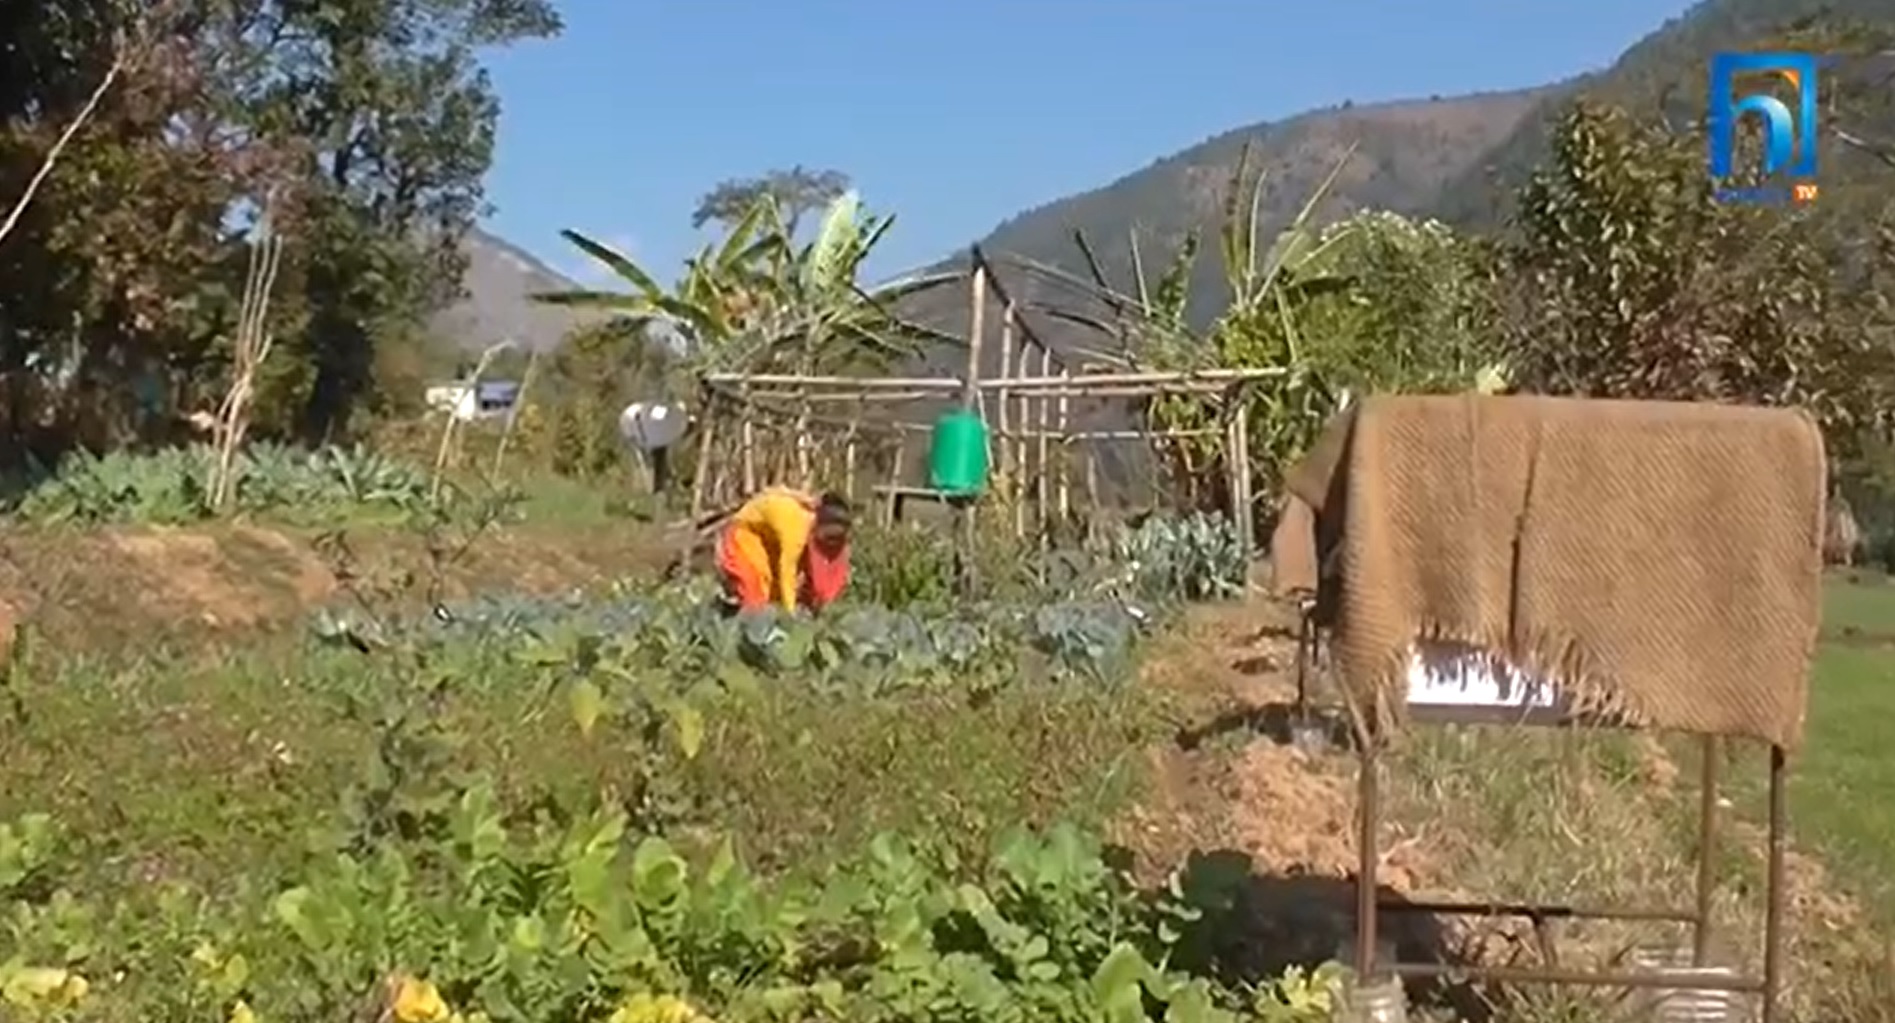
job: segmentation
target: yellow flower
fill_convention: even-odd
[[[607,1023],[712,1023],[707,1017],[697,1011],[688,1003],[674,995],[654,995],[642,992],[628,997],[609,1019]]]
[[[392,1009],[395,1019],[401,1023],[446,1023],[451,1013],[436,987],[430,982],[409,976],[402,976],[396,980]]]
[[[232,1008],[229,1018],[228,1023],[257,1023],[255,1014],[245,1001],[239,999]]]
[[[5,1001],[17,1005],[41,1004],[72,1005],[82,1001],[89,991],[89,984],[83,976],[65,969],[45,967],[24,967],[10,972],[0,984],[0,995]]]

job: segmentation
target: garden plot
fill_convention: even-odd
[[[716,615],[701,588],[627,589],[589,600],[491,596],[420,615],[324,616],[310,645],[289,655],[234,652],[217,664],[24,664],[9,691],[25,708],[0,750],[0,894],[12,907],[0,939],[0,994],[23,1019],[328,1021],[387,1011],[406,1021],[814,1020],[1142,1019],[1152,1003],[1181,1021],[1250,1018],[1311,998],[1304,980],[1253,989],[1214,979],[1199,953],[1216,918],[1184,897],[1144,895],[1094,839],[1122,761],[1158,737],[1130,679],[1144,639],[1175,616],[1181,599],[1156,592],[1180,567],[1154,556],[1135,574],[1098,572],[1099,596],[1085,600],[999,599],[968,606],[843,606],[817,620]],[[69,739],[79,729],[119,737],[87,753]]]

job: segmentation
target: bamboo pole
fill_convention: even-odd
[[[741,466],[744,490],[747,495],[757,491],[757,481],[755,445],[756,439],[751,407],[746,395],[739,405],[740,427]]]
[[[999,357],[999,380],[1002,386],[997,390],[996,417],[996,432],[990,436],[990,450],[996,450],[998,457],[991,460],[997,464],[1002,484],[1011,494],[1014,483],[1014,468],[1010,446],[1005,439],[1011,427],[1011,392],[1004,386],[1014,373],[1013,358],[1014,354],[1015,310],[1009,302],[1002,311]]]
[[[1047,542],[1050,500],[1049,454],[1050,450],[1051,402],[1044,397],[1023,396],[1023,400],[1036,402],[1035,423],[1037,428],[1035,451],[1036,470],[1035,481],[1035,527],[1039,540],[1039,548],[1043,550]],[[1042,376],[1050,371],[1052,357],[1050,350],[1043,347],[1039,350],[1038,371]]]
[[[984,267],[976,266],[972,275],[970,291],[970,319],[966,379],[961,401],[964,410],[978,413],[981,394],[981,374],[980,363],[983,347],[987,293],[987,274]],[[961,545],[960,586],[963,596],[971,597],[977,582],[974,574],[977,528],[974,499],[963,501],[957,510],[960,520]]]
[[[1025,538],[1028,528],[1028,453],[1027,438],[1016,434],[1008,443],[1009,456],[1016,469],[1017,484],[1014,505],[1015,537]],[[1017,404],[1014,414],[1022,429],[1031,426],[1031,397],[1016,392],[1009,392],[1015,395],[1014,400]],[[1028,358],[1033,349],[1023,336],[1018,363],[1021,375],[1026,374]]]
[[[693,521],[702,513],[709,487],[712,471],[712,454],[718,414],[718,401],[710,392],[706,391],[697,451],[694,462],[690,515]]]
[[[971,411],[977,410],[981,387],[980,364],[985,321],[986,289],[987,280],[985,269],[977,267],[972,276],[970,291],[971,301],[967,367],[962,389],[961,402],[964,409]]]
[[[1062,527],[1070,520],[1071,496],[1071,461],[1070,444],[1065,436],[1069,433],[1071,412],[1070,396],[1066,391],[1060,391],[1056,400],[1057,429],[1061,437],[1061,445],[1058,472],[1058,521]],[[1065,371],[1060,375],[1070,377],[1070,371]]]
[[[750,390],[781,388],[851,388],[865,390],[924,390],[932,392],[960,392],[966,388],[966,380],[955,377],[929,377],[913,378],[891,377],[854,377],[790,374],[752,374],[715,373],[704,375],[704,382],[712,386],[734,387]]]
[[[1012,391],[1081,386],[1149,386],[1173,383],[1235,383],[1275,378],[1288,374],[1283,367],[1255,367],[1251,368],[1217,368],[1191,371],[1103,373],[1076,375],[1069,373],[1014,378],[1008,381],[974,379],[975,390],[1007,389]],[[904,378],[896,377],[869,378],[791,374],[743,374],[719,373],[705,375],[705,382],[715,386],[736,386],[753,390],[779,388],[791,389],[838,388],[884,391],[918,390],[964,392],[969,386],[969,378],[937,377]]]
[[[807,488],[811,481],[811,440],[809,434],[811,409],[806,394],[798,394],[800,405],[794,440],[795,446],[798,485]]]
[[[1247,563],[1254,555],[1256,536],[1253,475],[1250,469],[1250,450],[1251,428],[1248,401],[1241,399],[1236,402],[1237,428],[1234,435],[1235,447],[1232,457],[1237,467],[1240,499],[1236,519],[1241,548]]]
[[[851,502],[855,502],[856,490],[858,454],[858,436],[860,432],[863,410],[859,408],[852,418],[845,437],[844,450],[843,483],[842,492]]]
[[[212,485],[212,507],[223,512],[236,496],[237,457],[249,427],[256,376],[274,347],[274,335],[268,326],[268,310],[281,259],[283,243],[274,232],[270,210],[271,199],[266,199],[265,212],[249,244],[249,266],[235,338],[235,372],[216,419],[216,460]]]

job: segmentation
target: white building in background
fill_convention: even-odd
[[[466,421],[507,415],[518,399],[520,384],[514,381],[483,381],[477,385],[461,382],[430,386],[426,389],[424,399],[430,409],[448,414],[459,420]]]

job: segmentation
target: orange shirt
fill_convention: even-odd
[[[770,594],[785,610],[794,611],[797,601],[800,572],[814,524],[814,501],[809,495],[787,488],[771,487],[758,494],[734,513],[727,527],[727,540],[736,555],[768,582]]]

